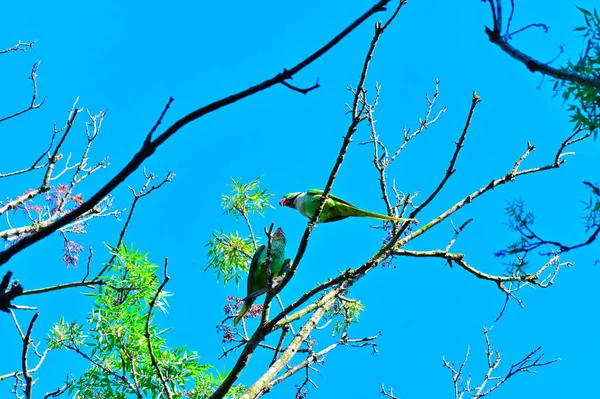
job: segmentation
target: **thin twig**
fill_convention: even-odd
[[[8,120],[23,114],[27,112],[40,107],[45,103],[46,96],[40,103],[36,104],[37,96],[37,82],[36,80],[37,76],[37,72],[40,62],[36,62],[33,66],[31,71],[30,78],[32,81],[33,91],[31,101],[28,107],[11,115],[1,118],[0,117],[0,122]]]
[[[35,40],[29,43],[23,42],[22,43],[19,39],[18,43],[11,47],[7,49],[0,50],[0,54],[3,54],[14,51],[25,51],[29,48],[33,48],[34,44],[38,41]]]
[[[104,280],[98,279],[83,281],[79,281],[51,286],[37,289],[27,290],[22,293],[22,296],[31,295],[36,295],[49,292],[57,291],[65,289],[81,287],[93,288],[95,286],[100,286],[106,283]]]
[[[157,176],[153,174],[147,175],[145,168],[143,172],[146,179],[146,181],[140,190],[137,192],[130,187],[129,188],[134,197],[124,224],[119,234],[119,237],[117,243],[114,247],[117,252],[113,253],[110,259],[105,265],[97,274],[93,281],[98,281],[106,271],[112,265],[118,254],[118,251],[123,241],[133,215],[133,213],[137,204],[140,199],[150,194],[172,180],[176,176],[172,172],[168,172],[166,177],[157,185],[153,185],[152,187],[148,188],[150,184]]]

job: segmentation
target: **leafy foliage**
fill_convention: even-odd
[[[91,295],[95,300],[94,308],[84,323],[60,321],[52,328],[47,344],[53,349],[67,349],[87,359],[91,364],[80,377],[68,383],[70,393],[76,398],[125,398],[135,395],[139,397],[163,397],[165,389],[157,372],[157,366],[161,371],[174,397],[202,398],[210,394],[224,379],[224,375],[207,373],[211,366],[199,363],[196,351],[186,351],[185,347],[173,348],[168,347],[164,335],[169,329],[159,329],[158,325],[152,322],[150,305],[155,298],[154,308],[166,313],[168,292],[162,290],[157,294],[159,283],[156,273],[160,267],[149,262],[146,255],[132,248],[121,247],[117,250],[113,249],[114,261],[110,264],[104,285]],[[242,387],[232,390],[231,397],[236,397]],[[149,350],[150,342],[156,362],[155,366]]]
[[[342,299],[338,299],[331,308],[327,311],[328,318],[336,318],[332,331],[332,335],[343,334],[350,325],[358,322],[359,316],[364,309],[364,305],[358,300],[352,300],[346,298]]]
[[[231,195],[222,194],[222,205],[227,215],[233,215],[237,218],[239,216],[245,217],[252,214],[263,215],[266,207],[274,208],[268,202],[274,194],[267,193],[267,189],[261,189],[259,183],[262,176],[260,176],[248,183],[243,183],[240,178],[236,180],[232,178],[232,183],[228,186],[232,187],[232,191]]]
[[[239,272],[248,272],[252,253],[254,249],[252,240],[248,237],[241,237],[237,232],[228,234],[221,231],[213,233],[213,238],[204,246],[210,248],[207,255],[209,260],[205,271],[212,267],[217,273],[217,278],[223,277],[225,286],[229,281],[234,280],[238,286],[242,278]]]
[[[557,80],[554,85],[554,90],[561,89],[564,100],[569,102],[568,109],[571,115],[571,119],[574,123],[575,130],[581,129],[590,131],[596,138],[600,127],[600,90],[593,87],[567,81],[561,81]],[[576,27],[574,30],[582,33],[582,38],[586,43],[585,48],[581,53],[578,60],[574,62],[569,61],[563,69],[569,72],[574,72],[581,75],[595,79],[600,79],[600,17],[596,9],[591,11],[578,7],[583,15],[585,22],[585,26]]]

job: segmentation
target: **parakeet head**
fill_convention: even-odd
[[[294,204],[295,200],[301,193],[299,192],[295,192],[293,193],[289,193],[283,196],[283,198],[279,201],[279,205],[294,208]]]
[[[284,245],[286,242],[286,238],[284,233],[281,227],[279,227],[276,231],[273,236],[273,241],[283,242]]]

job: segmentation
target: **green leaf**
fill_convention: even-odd
[[[578,6],[576,6],[577,9],[585,15],[587,16],[591,16],[592,14],[587,10]]]

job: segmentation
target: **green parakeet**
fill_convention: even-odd
[[[234,322],[234,327],[240,321],[255,300],[257,296],[261,295],[267,291],[268,279],[268,271],[266,267],[267,245],[260,245],[256,251],[252,259],[248,274],[247,287],[247,292],[248,296],[244,299],[244,303]],[[285,253],[286,239],[282,229],[278,228],[272,237],[271,246],[271,261],[269,265],[274,277],[282,275],[288,271],[291,265],[291,259],[285,259]]]
[[[368,217],[382,220],[395,221],[407,221],[412,219],[394,217],[362,210],[343,200],[331,194],[329,194],[319,218],[318,222],[325,223],[342,220],[348,217]],[[297,192],[287,194],[280,200],[279,205],[296,209],[304,216],[310,219],[314,215],[322,196],[323,190],[312,189],[307,192]]]

